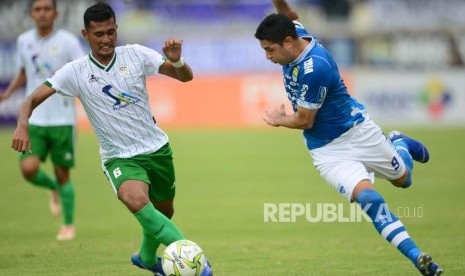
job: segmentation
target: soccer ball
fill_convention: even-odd
[[[189,240],[180,240],[170,244],[165,250],[162,259],[162,267],[164,271],[167,276],[200,276],[204,270],[207,260],[204,254],[202,249],[194,242]]]

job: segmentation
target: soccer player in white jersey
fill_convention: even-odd
[[[20,155],[20,167],[24,178],[34,185],[46,188],[51,190],[50,207],[51,213],[58,216],[61,210],[63,223],[56,237],[59,240],[69,240],[75,237],[74,216],[75,197],[73,184],[70,178],[70,170],[74,165],[75,108],[73,99],[59,95],[53,95],[34,111],[29,120],[30,126],[29,130],[32,147],[32,152]],[[17,40],[17,47],[19,71],[7,88],[0,96],[0,101],[6,99],[26,83],[26,95],[30,95],[34,90],[38,86],[66,63],[84,55],[84,52],[77,37],[69,32],[61,29],[54,29],[54,22],[58,15],[55,0],[31,0],[30,13],[31,17],[35,24],[34,28],[20,35]],[[45,160],[49,153],[54,169],[56,180],[47,175],[40,167],[40,162]]]
[[[389,211],[382,196],[373,187],[374,176],[386,179],[397,187],[408,188],[411,184],[411,176],[414,160],[425,164],[429,158],[428,151],[421,143],[399,132],[393,132],[388,139],[381,130],[370,118],[364,106],[351,97],[338,71],[336,63],[315,37],[311,36],[299,22],[297,13],[283,0],[272,0],[278,13],[267,16],[259,25],[255,34],[266,54],[267,59],[283,66],[284,83],[287,94],[294,111],[287,113],[283,105],[266,112],[264,119],[271,126],[281,126],[293,129],[302,129],[305,142],[316,167],[323,179],[348,200],[357,202],[372,220],[377,231],[413,263],[423,275],[439,275],[443,272],[427,253],[422,253],[410,237],[401,221]]]
[[[91,123],[99,141],[103,169],[118,197],[141,224],[143,235],[140,250],[132,256],[131,260],[134,265],[152,272],[156,275],[164,275],[161,265],[161,260],[156,255],[157,248],[162,244],[166,245],[185,238],[171,220],[174,211],[173,204],[175,193],[175,176],[171,150],[167,136],[155,121],[150,109],[145,77],[159,73],[184,82],[192,81],[193,75],[192,70],[181,57],[182,47],[182,40],[168,39],[162,48],[164,56],[153,50],[140,45],[129,45],[116,47],[117,31],[116,19],[113,9],[105,3],[97,3],[86,10],[84,14],[84,27],[82,34],[89,44],[91,51],[88,55],[68,63],[58,71],[24,100],[20,107],[17,125],[11,146],[16,150],[22,152],[29,150],[28,125],[27,121],[33,110],[46,99],[56,93],[79,98]],[[209,264],[203,268],[203,276],[213,275]]]

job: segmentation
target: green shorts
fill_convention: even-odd
[[[31,156],[38,156],[41,161],[45,161],[48,154],[50,151],[51,160],[53,164],[63,168],[72,168],[74,165],[74,155],[75,133],[75,129],[73,125],[61,126],[45,126],[47,127],[33,125],[29,125],[29,134],[32,154],[27,152],[19,155],[20,161]]]
[[[174,199],[175,193],[175,174],[172,155],[172,151],[170,146],[167,144],[155,152],[150,154],[143,154],[128,158],[117,158],[108,160],[104,164],[104,172],[115,190],[117,191],[123,182],[130,180],[139,180],[149,184],[149,196],[151,200],[160,201]]]

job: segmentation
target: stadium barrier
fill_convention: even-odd
[[[199,128],[255,127],[266,126],[262,119],[266,110],[284,103],[288,111],[292,110],[285,95],[280,72],[267,74],[245,74],[214,76],[196,76],[192,82],[183,83],[164,77],[148,77],[148,86],[151,108],[156,119],[162,127]],[[430,126],[448,124],[465,125],[465,87],[463,83],[464,71],[451,71],[435,73],[350,70],[343,74],[346,83],[357,99],[364,103],[372,117],[380,124],[425,125]],[[89,124],[82,108],[78,102],[78,124],[81,129],[90,129]]]
[[[260,126],[265,124],[262,119],[266,109],[285,103],[287,110],[291,110],[282,87],[282,76],[275,74],[265,74],[263,75],[236,75],[214,76],[197,76],[190,83],[183,83],[164,77],[149,77],[147,81],[151,108],[158,123],[163,127],[173,127],[190,128],[209,127],[218,128],[225,127]],[[78,116],[79,128],[89,129],[89,124],[82,108],[78,103]]]

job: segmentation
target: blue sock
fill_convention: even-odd
[[[410,237],[401,221],[393,214],[389,210],[384,200],[379,193],[374,190],[363,190],[358,195],[356,200],[361,206],[361,207],[371,219],[375,228],[386,240],[392,244],[404,255],[411,260],[415,266],[417,263],[417,259],[421,252]]]
[[[413,168],[413,159],[408,150],[408,146],[407,145],[404,141],[400,140],[395,140],[397,141],[392,142],[398,154],[400,155],[404,162],[408,171],[408,178],[406,182],[402,187],[403,188],[408,188],[411,184],[411,176]]]

